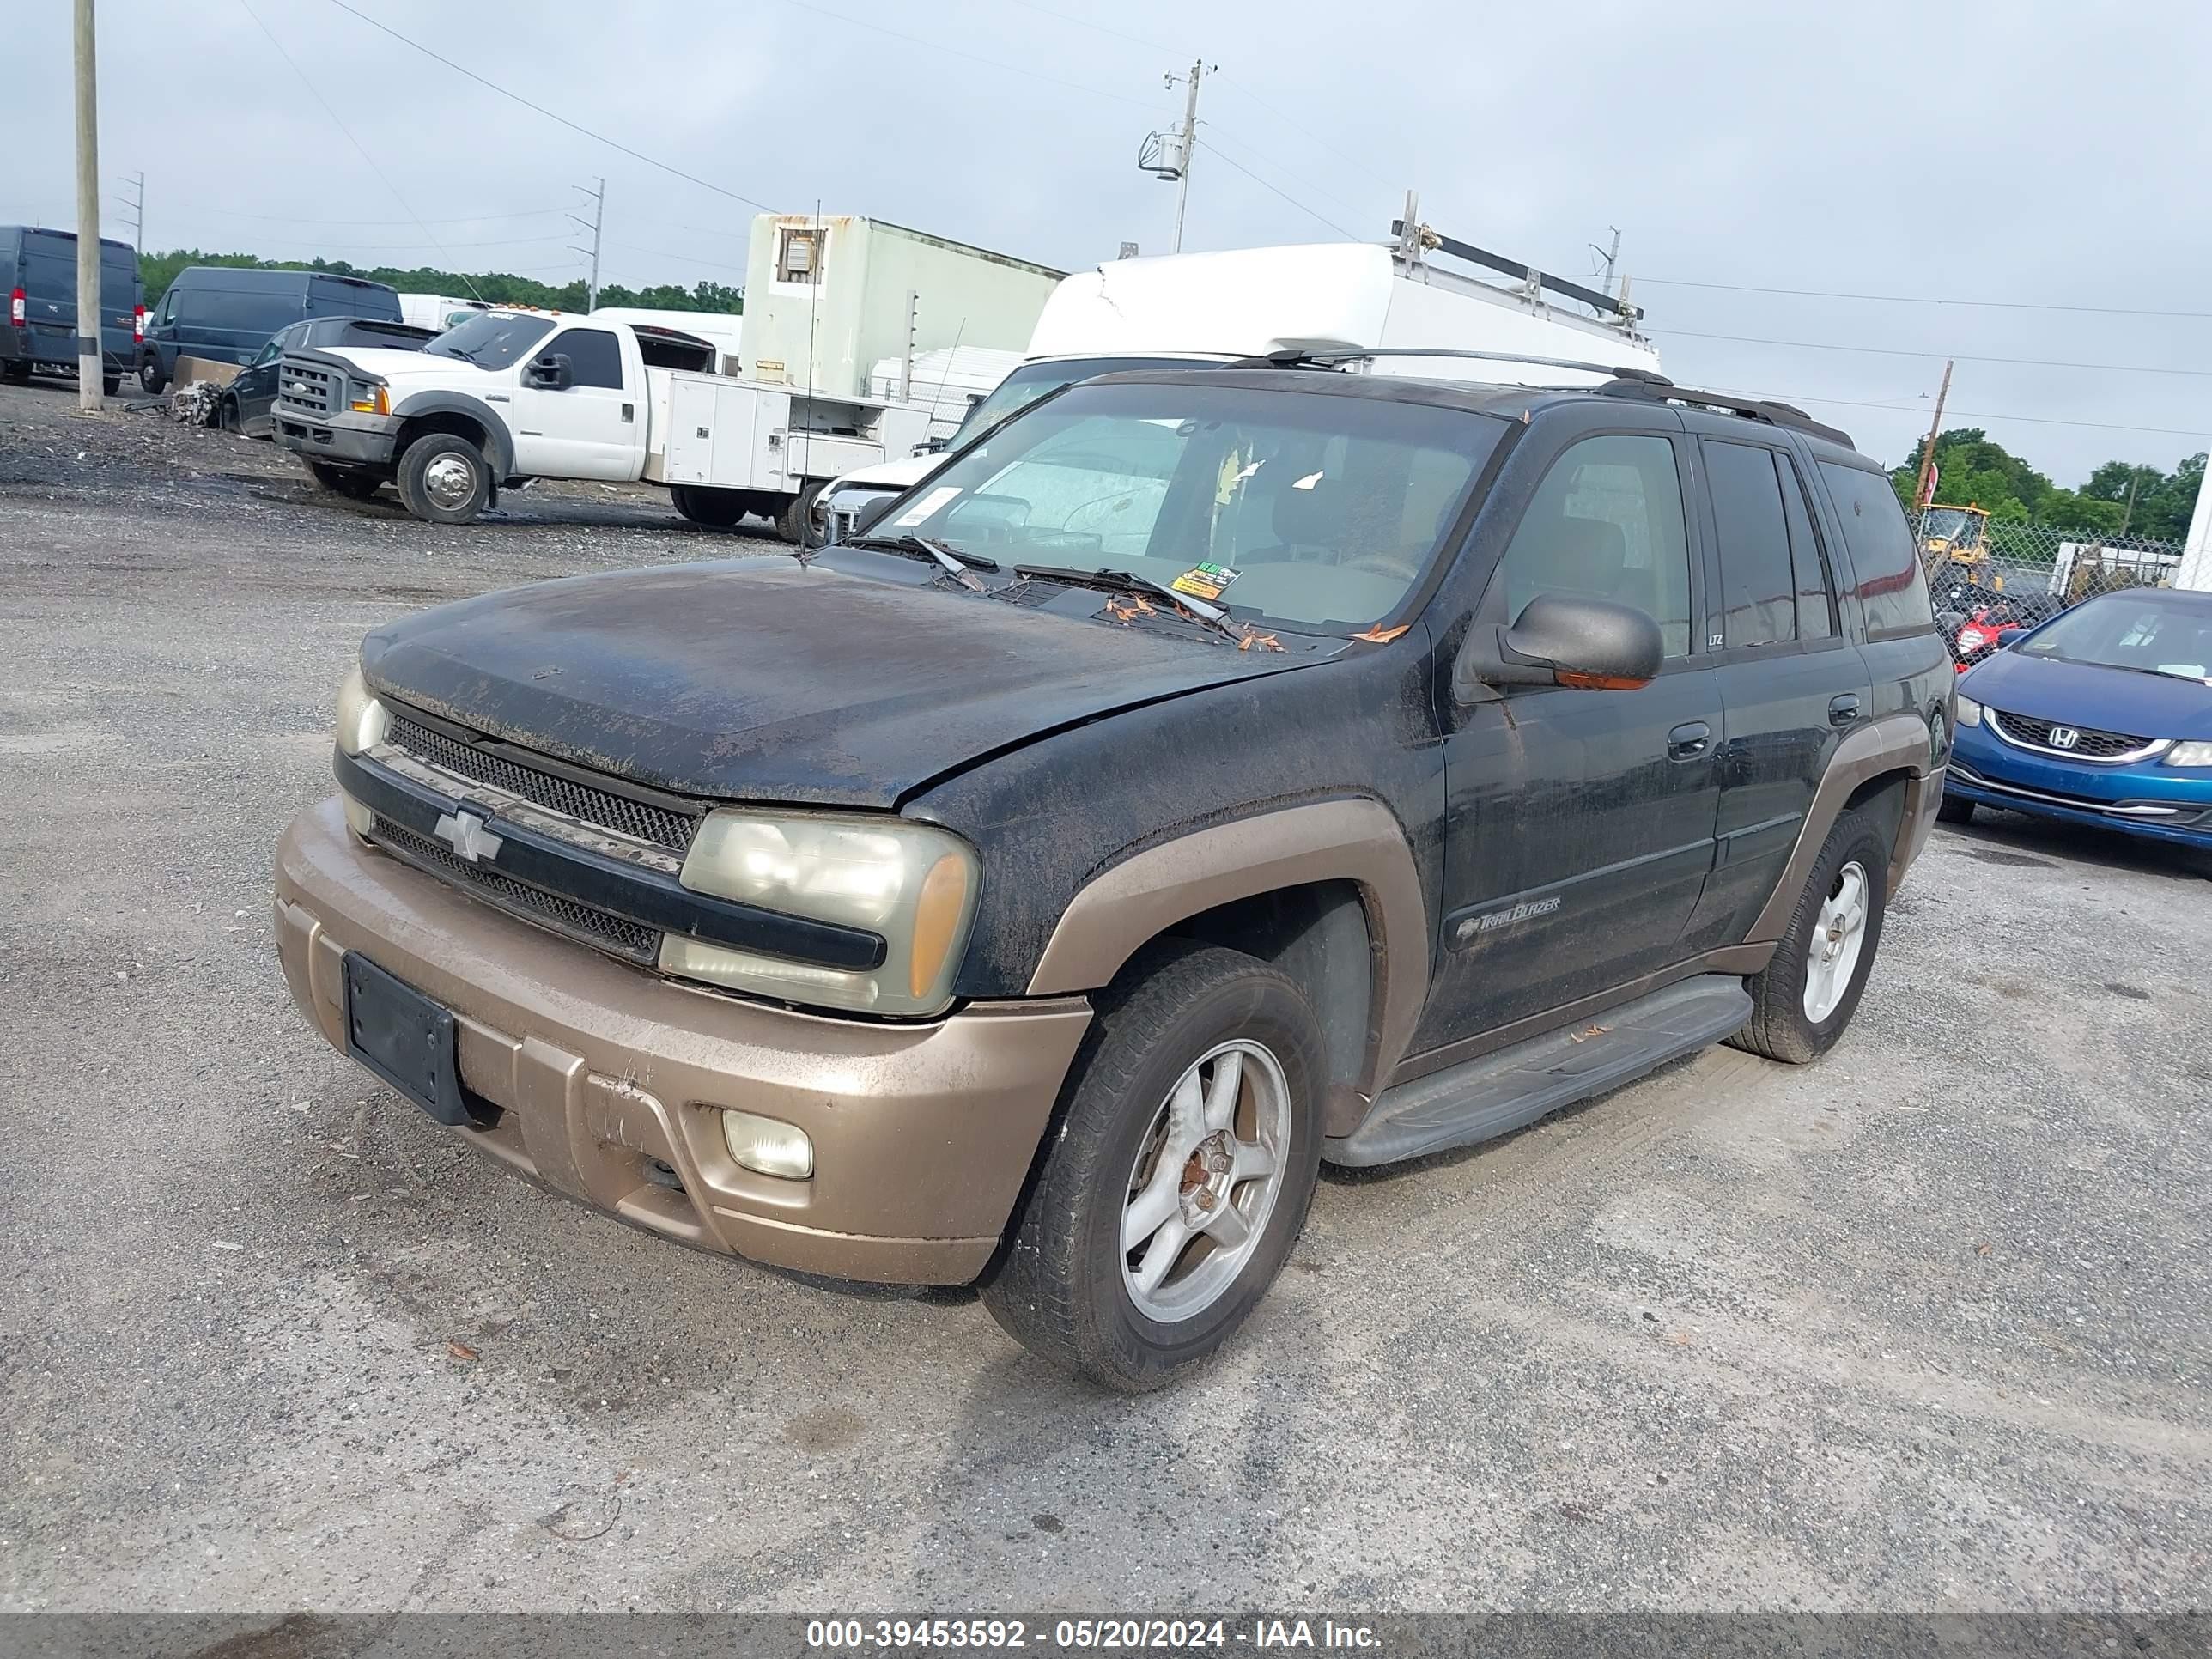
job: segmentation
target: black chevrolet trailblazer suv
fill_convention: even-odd
[[[1115,375],[1070,387],[988,434],[845,542],[809,555],[653,568],[529,586],[424,611],[370,634],[339,697],[336,798],[295,820],[277,858],[276,932],[294,997],[325,1037],[474,1144],[544,1183],[690,1245],[810,1273],[903,1284],[976,1282],[1000,1324],[1030,1348],[1115,1387],[1152,1387],[1212,1353],[1250,1313],[1293,1249],[1322,1162],[1371,1166],[1496,1137],[1715,1041],[1802,1064],[1837,1042],[1866,989],[1890,898],[1928,835],[1944,786],[1954,675],[1898,500],[1875,463],[1800,412],[1622,372],[1566,390],[1438,383],[1303,362]]]

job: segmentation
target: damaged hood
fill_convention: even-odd
[[[1240,651],[1194,631],[1188,637],[1123,629],[957,592],[880,580],[781,560],[748,559],[611,573],[518,587],[424,611],[372,632],[362,643],[362,669],[376,691],[478,731],[657,788],[702,798],[889,808],[939,775],[1065,726],[1212,685],[1288,671],[1323,658]]]

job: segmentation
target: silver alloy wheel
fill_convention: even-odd
[[[1248,1039],[1234,1039],[1211,1048],[1183,1073],[1149,1125],[1129,1175],[1120,1236],[1123,1283],[1138,1312],[1160,1324],[1185,1322],[1208,1309],[1229,1289],[1256,1249],[1280,1192],[1291,1121],[1289,1090],[1280,1063],[1265,1046]]]
[[[1864,943],[1867,913],[1868,878],[1863,865],[1852,860],[1839,871],[1832,890],[1820,908],[1808,954],[1802,1004],[1808,1020],[1817,1024],[1829,1017],[1841,1002],[1852,980]]]
[[[439,507],[451,509],[465,505],[476,491],[476,471],[471,461],[460,455],[449,453],[437,456],[423,469],[422,483],[426,495]]]

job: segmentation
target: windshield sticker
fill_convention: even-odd
[[[1324,471],[1318,470],[1294,481],[1291,487],[1302,490],[1312,490],[1324,477]]]
[[[962,488],[957,486],[941,486],[931,491],[895,521],[897,527],[908,527],[921,524],[963,493]]]
[[[1176,592],[1207,600],[1218,599],[1241,573],[1231,568],[1212,562],[1201,562],[1175,579],[1169,586]]]

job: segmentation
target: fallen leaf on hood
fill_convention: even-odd
[[[1402,624],[1386,629],[1378,623],[1362,632],[1351,636],[1353,640],[1380,644],[1389,643],[1409,631],[1410,624]]]
[[[1238,650],[1243,651],[1258,649],[1282,652],[1285,648],[1274,635],[1255,632],[1249,625],[1238,643]]]

